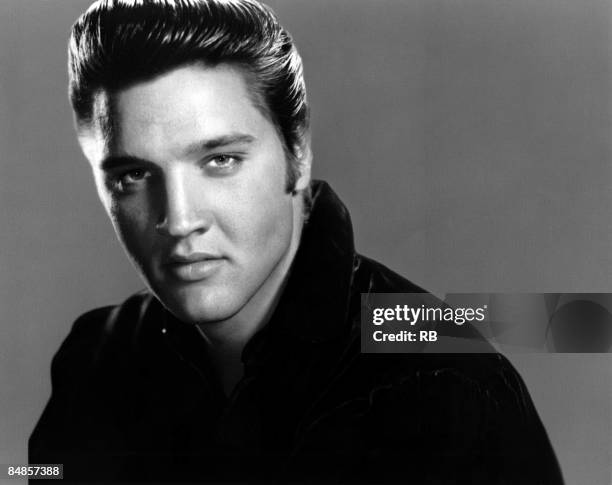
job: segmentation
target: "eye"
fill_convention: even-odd
[[[119,174],[113,179],[113,184],[117,189],[122,190],[133,188],[150,176],[150,171],[143,169],[132,169]]]
[[[146,178],[147,174],[148,173],[144,170],[140,169],[136,169],[128,172],[122,175],[121,180],[126,183],[131,183],[136,182],[145,178]]]
[[[225,154],[221,154],[210,158],[206,163],[206,167],[216,171],[222,172],[226,172],[234,170],[242,161],[239,157],[231,155]]]

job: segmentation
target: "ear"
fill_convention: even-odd
[[[309,133],[305,138],[303,143],[298,147],[296,151],[298,164],[299,176],[296,181],[294,188],[294,192],[298,192],[304,190],[309,186],[311,179],[312,153]]]

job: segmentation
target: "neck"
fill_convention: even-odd
[[[293,205],[293,228],[291,240],[288,249],[265,282],[256,293],[237,314],[224,321],[199,325],[200,329],[208,341],[210,354],[214,367],[221,379],[224,388],[228,394],[242,375],[242,367],[241,356],[244,348],[253,335],[265,326],[269,321],[279,302],[289,276],[291,266],[298,248],[302,232],[304,219],[303,214],[304,206],[302,196],[298,195]]]

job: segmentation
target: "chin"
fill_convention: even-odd
[[[175,294],[160,298],[162,302],[178,319],[184,322],[193,324],[212,323],[227,320],[237,314],[241,310],[241,305],[228,295],[223,295],[219,292],[209,289],[204,292],[200,291],[182,291],[179,295]]]
[[[179,309],[175,312],[173,312],[181,321],[192,324],[218,323],[229,319],[237,313],[232,311],[218,308],[214,308],[198,307],[199,308]]]

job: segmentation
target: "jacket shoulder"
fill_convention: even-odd
[[[395,365],[404,369],[391,380],[382,379],[372,385],[364,398],[343,403],[330,414],[331,419],[344,419],[353,407],[366,421],[368,450],[364,474],[380,479],[382,469],[391,482],[402,475],[401,463],[405,456],[418,457],[414,474],[426,483],[474,483],[559,484],[563,482],[558,463],[546,431],[540,419],[523,380],[507,359],[499,354],[479,355],[447,355],[411,356],[406,359],[392,359]],[[364,380],[363,370],[356,377]]]
[[[122,385],[117,380],[134,366],[129,366],[130,352],[122,352],[122,348],[132,343],[130,337],[137,330],[141,317],[148,306],[151,296],[143,292],[131,296],[120,305],[100,307],[86,312],[77,318],[69,333],[52,359],[51,368],[52,394],[29,439],[30,462],[43,463],[60,463],[64,453],[86,440],[82,433],[95,434],[93,430],[100,430],[100,436],[107,435],[112,426],[109,409],[105,404],[106,396],[112,396],[115,389]]]
[[[54,357],[52,363],[52,379],[63,370],[68,371],[64,365],[84,365],[89,363],[94,365],[102,349],[112,341],[123,340],[135,332],[152,298],[148,292],[139,292],[129,297],[122,304],[101,307],[88,311],[77,318],[67,336]]]

